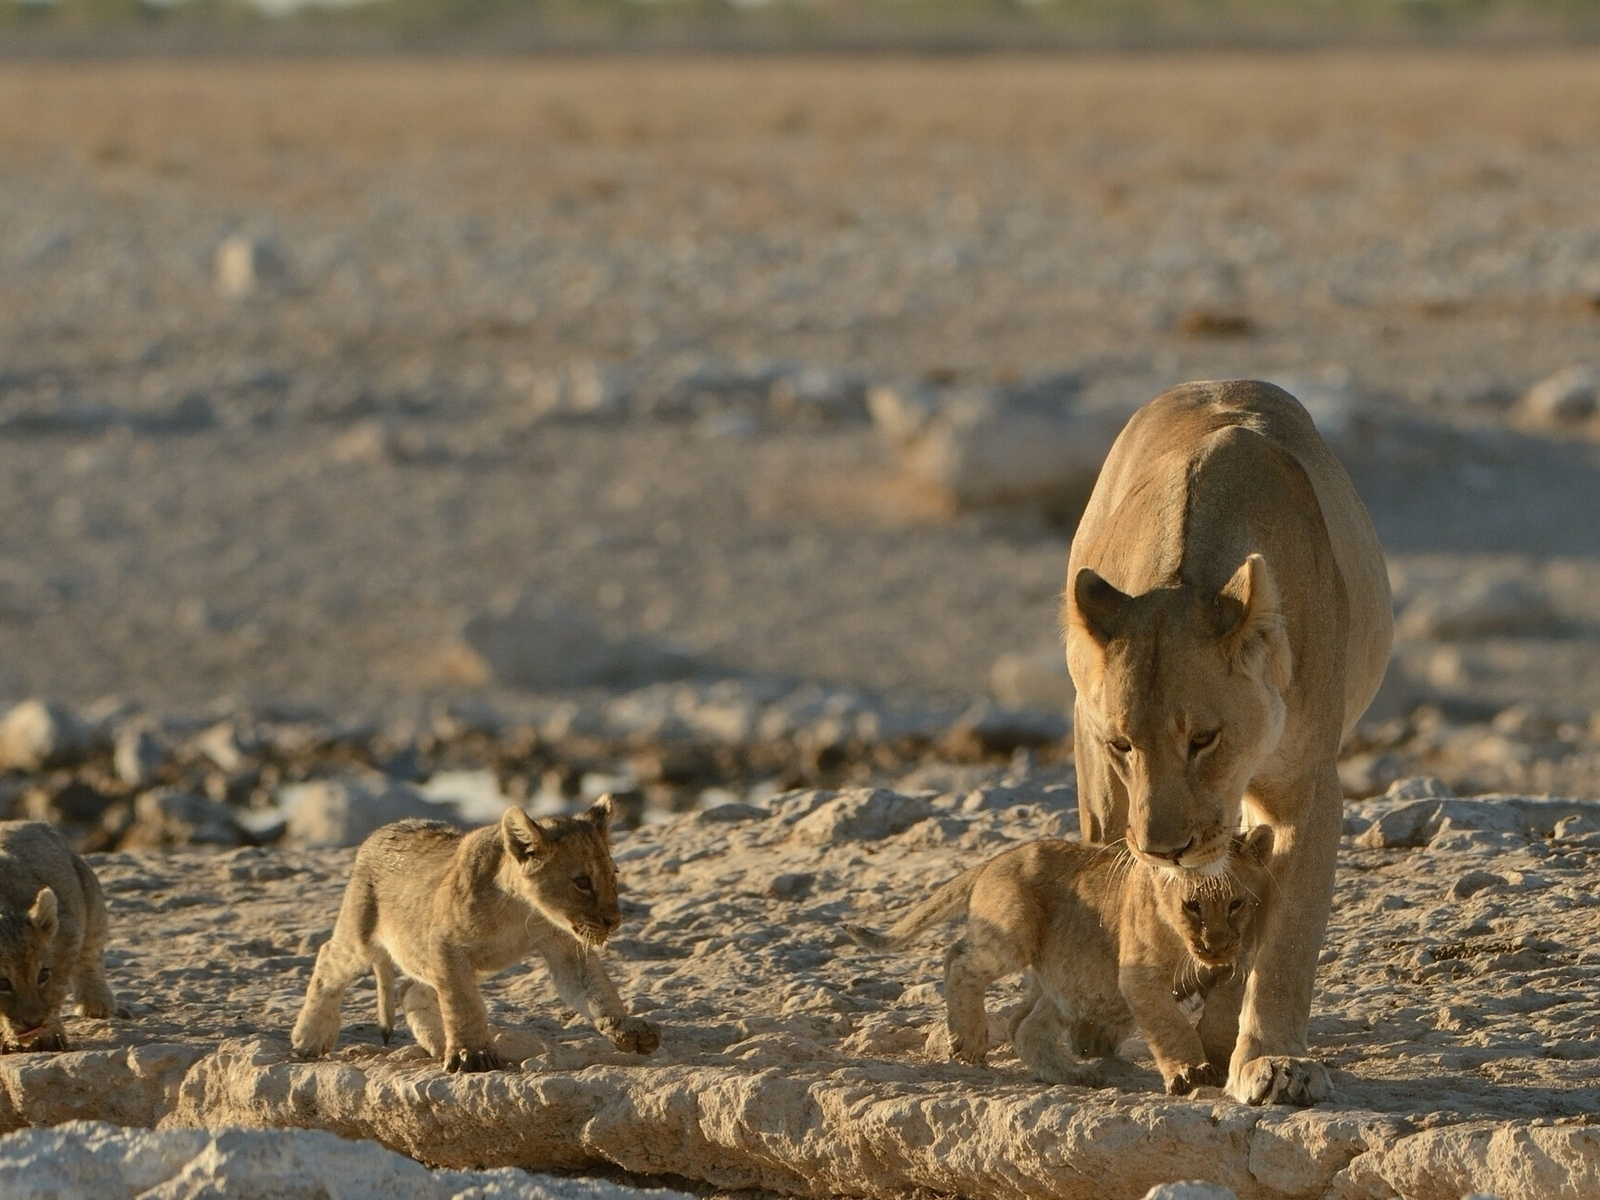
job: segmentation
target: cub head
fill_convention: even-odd
[[[1291,655],[1272,574],[1262,556],[1252,553],[1217,592],[1203,592],[1188,583],[1129,597],[1087,567],[1072,581],[1064,615],[1069,666],[1078,691],[1077,716],[1080,737],[1096,740],[1100,756],[1128,796],[1128,829],[1102,831],[1109,842],[1125,835],[1129,849],[1144,862],[1167,870],[1222,871],[1229,855],[1231,831],[1238,829],[1244,789],[1282,738],[1286,712],[1283,696],[1290,683]]]
[[[600,947],[621,922],[614,864],[610,854],[609,829],[613,813],[612,798],[606,794],[580,816],[546,818],[536,823],[519,807],[508,808],[501,821],[501,833],[505,852],[516,867],[517,886],[524,899],[557,926],[569,930],[581,943]]]
[[[56,1016],[68,988],[68,978],[55,976],[52,966],[54,942],[58,927],[58,900],[52,889],[42,887],[28,911],[0,911],[0,1042],[13,1046],[22,1046]]]
[[[1159,905],[1165,921],[1181,935],[1192,958],[1205,968],[1231,967],[1250,944],[1256,930],[1258,913],[1267,896],[1271,881],[1267,866],[1273,842],[1272,828],[1263,824],[1244,836],[1233,835],[1227,870],[1217,875],[1164,876],[1159,887]]]

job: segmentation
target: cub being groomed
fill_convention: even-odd
[[[98,1018],[129,1014],[117,1009],[102,968],[108,918],[102,890],[91,868],[52,826],[42,822],[0,822],[0,1052],[21,1049],[62,1051],[69,1048],[59,1013],[70,985],[81,1015]]]
[[[988,1046],[984,991],[994,979],[1027,970],[1031,991],[1011,1029],[1015,1052],[1044,1082],[1096,1086],[1104,1079],[1100,1067],[1063,1052],[1060,1037],[1066,1031],[1076,1055],[1112,1056],[1136,1022],[1146,1039],[1170,1095],[1186,1094],[1198,1085],[1224,1083],[1235,1042],[1244,983],[1254,949],[1255,917],[1271,883],[1265,864],[1273,845],[1270,826],[1234,838],[1226,869],[1207,875],[1157,870],[1113,849],[1046,839],[1013,849],[957,877],[901,918],[886,935],[848,924],[844,927],[857,942],[874,949],[899,949],[936,924],[965,916],[966,932],[946,953],[946,1000],[952,1057],[971,1063],[983,1062]],[[1198,994],[1206,1003],[1197,1028],[1186,1016],[1180,1002]]]
[[[536,950],[546,959],[556,992],[619,1048],[647,1055],[660,1045],[658,1025],[629,1015],[602,964],[598,949],[621,922],[608,836],[612,799],[605,795],[582,816],[533,821],[519,808],[508,808],[499,824],[466,833],[441,822],[405,820],[376,831],[360,847],[331,940],[321,949],[291,1040],[296,1053],[318,1057],[332,1049],[339,1030],[339,1005],[346,990],[370,965],[377,978],[379,1022],[386,1044],[394,1027],[396,966],[410,978],[402,999],[407,1021],[418,1043],[452,1072],[494,1070],[501,1064],[491,1047],[487,1011],[477,981],[506,969]]]

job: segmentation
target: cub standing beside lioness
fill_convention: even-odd
[[[81,1015],[97,1018],[128,1014],[118,1010],[102,969],[108,919],[103,894],[94,872],[53,827],[43,822],[0,821],[0,1052],[23,1049],[64,1051],[69,1048],[59,1013],[70,986]]]
[[[848,924],[844,928],[857,942],[875,949],[899,949],[936,924],[965,916],[966,930],[946,953],[946,998],[952,1057],[971,1063],[982,1062],[989,1047],[984,992],[993,980],[1025,969],[1030,975],[1030,993],[1011,1030],[1016,1054],[1045,1082],[1095,1087],[1104,1080],[1100,1067],[1062,1054],[1061,1034],[1068,1031],[1075,1052],[1111,1057],[1136,1023],[1144,1035],[1170,1095],[1224,1082],[1237,1031],[1238,999],[1227,994],[1239,988],[1253,949],[1256,911],[1271,884],[1263,862],[1271,851],[1272,831],[1262,826],[1234,843],[1215,873],[1188,879],[1165,877],[1117,851],[1051,838],[1015,848],[955,878],[900,919],[886,935]],[[1179,1002],[1197,995],[1206,1003],[1197,1031]]]
[[[332,1049],[339,1030],[339,1006],[346,989],[370,966],[377,977],[379,1022],[386,1043],[394,1028],[396,967],[411,977],[403,998],[407,1020],[417,1041],[450,1072],[492,1070],[502,1065],[491,1047],[487,1011],[477,980],[503,971],[536,950],[545,958],[557,993],[619,1048],[647,1055],[659,1046],[659,1026],[628,1014],[600,959],[599,949],[621,921],[608,835],[612,812],[611,796],[604,796],[583,815],[534,822],[519,807],[508,808],[499,824],[467,833],[442,822],[407,820],[378,829],[360,847],[331,940],[321,948],[291,1042],[296,1053],[318,1057]]]
[[[1307,1028],[1316,967],[1330,907],[1342,815],[1342,791],[1335,766],[1340,742],[1373,699],[1387,666],[1392,629],[1389,586],[1375,530],[1347,476],[1297,400],[1269,383],[1233,381],[1186,384],[1160,395],[1133,416],[1112,447],[1072,543],[1063,619],[1068,666],[1076,687],[1074,734],[1081,824],[1086,841],[1126,844],[1143,861],[1179,875],[1206,871],[1216,862],[1241,824],[1269,824],[1276,835],[1270,868],[1277,886],[1262,918],[1259,949],[1243,992],[1239,1034],[1227,1089],[1240,1102],[1315,1103],[1332,1091],[1327,1071],[1307,1054]]]

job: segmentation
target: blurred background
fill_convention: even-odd
[[[1345,756],[1346,789],[1365,796],[1420,770],[1464,788],[1596,794],[1600,780],[1600,103],[1600,6],[1590,0],[1239,0],[710,4],[697,0],[383,0],[339,6],[5,0],[0,37],[0,629],[2,807],[76,823],[96,845],[121,844],[144,796],[156,842],[214,818],[231,838],[277,829],[285,787],[340,770],[370,786],[561,807],[613,785],[648,809],[680,808],[817,783],[1069,776],[1067,681],[1054,623],[1073,525],[1110,440],[1133,407],[1182,379],[1246,376],[1278,381],[1304,400],[1367,500],[1390,558],[1400,627],[1390,682]]]

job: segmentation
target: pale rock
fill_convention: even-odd
[[[357,846],[379,827],[403,819],[452,820],[456,811],[447,805],[428,802],[415,788],[379,775],[349,774],[281,788],[277,796],[279,806],[288,814],[283,844],[300,848]]]
[[[1558,631],[1562,622],[1547,591],[1539,581],[1518,576],[1496,576],[1482,573],[1471,575],[1449,587],[1432,589],[1418,596],[1404,611],[1397,625],[1397,633],[1412,639],[1464,640],[1508,636],[1535,636]]]
[[[156,788],[138,796],[134,805],[134,821],[121,841],[125,849],[150,849],[192,845],[237,846],[249,839],[230,808],[208,797],[182,788]]]
[[[992,696],[1004,707],[1014,709],[1036,709],[1059,713],[1070,711],[1075,700],[1075,692],[1061,647],[1051,647],[1031,653],[1006,652],[996,658],[989,672],[989,689]]]
[[[71,765],[80,760],[93,749],[95,738],[93,729],[65,707],[46,700],[34,698],[18,703],[0,719],[0,770],[9,769],[31,771],[46,767]]]
[[[1154,1186],[1145,1194],[1142,1200],[1238,1200],[1237,1193],[1230,1188],[1195,1180],[1187,1180]]]
[[[1525,414],[1538,422],[1556,425],[1571,425],[1588,421],[1600,408],[1600,368],[1586,365],[1573,365],[1556,372],[1533,385],[1523,396],[1522,407]]]
[[[1466,899],[1488,889],[1507,886],[1508,881],[1504,876],[1483,870],[1474,870],[1460,877],[1450,889],[1450,897],[1457,900]]]
[[[976,507],[1000,504],[1026,504],[1052,511],[1076,511],[1082,505],[1124,420],[1122,414],[1076,409],[1064,402],[1067,389],[1038,386],[1007,388],[960,388],[937,394],[920,387],[874,389],[868,403],[875,422],[911,474],[943,491],[961,506]]]
[[[1433,842],[1442,836],[1453,845],[1464,834],[1491,834],[1496,846],[1510,847],[1527,841],[1529,827],[1526,819],[1516,806],[1498,803],[1492,798],[1467,800],[1430,798],[1408,803],[1380,814],[1367,829],[1356,838],[1356,844],[1369,849],[1430,847],[1443,850],[1447,845],[1434,846]],[[1478,844],[1469,838],[1458,848],[1467,849]]]
[[[113,750],[113,767],[119,779],[129,787],[142,788],[150,783],[169,757],[170,749],[157,735],[150,725],[140,722],[133,722],[123,726],[117,733]]]
[[[216,291],[222,296],[232,299],[243,297],[257,290],[263,283],[281,280],[287,275],[287,264],[280,247],[274,239],[243,234],[234,234],[225,239],[216,250],[214,267]]]
[[[934,814],[927,798],[880,789],[855,789],[840,793],[794,823],[792,837],[799,842],[815,845],[827,845],[850,841],[875,841],[897,834]]]
[[[476,615],[466,622],[462,637],[497,681],[511,686],[538,689],[614,685],[644,679],[660,679],[681,676],[692,667],[692,660],[681,652],[638,638],[618,639],[608,635],[584,613],[550,596],[527,594],[508,609]]]

